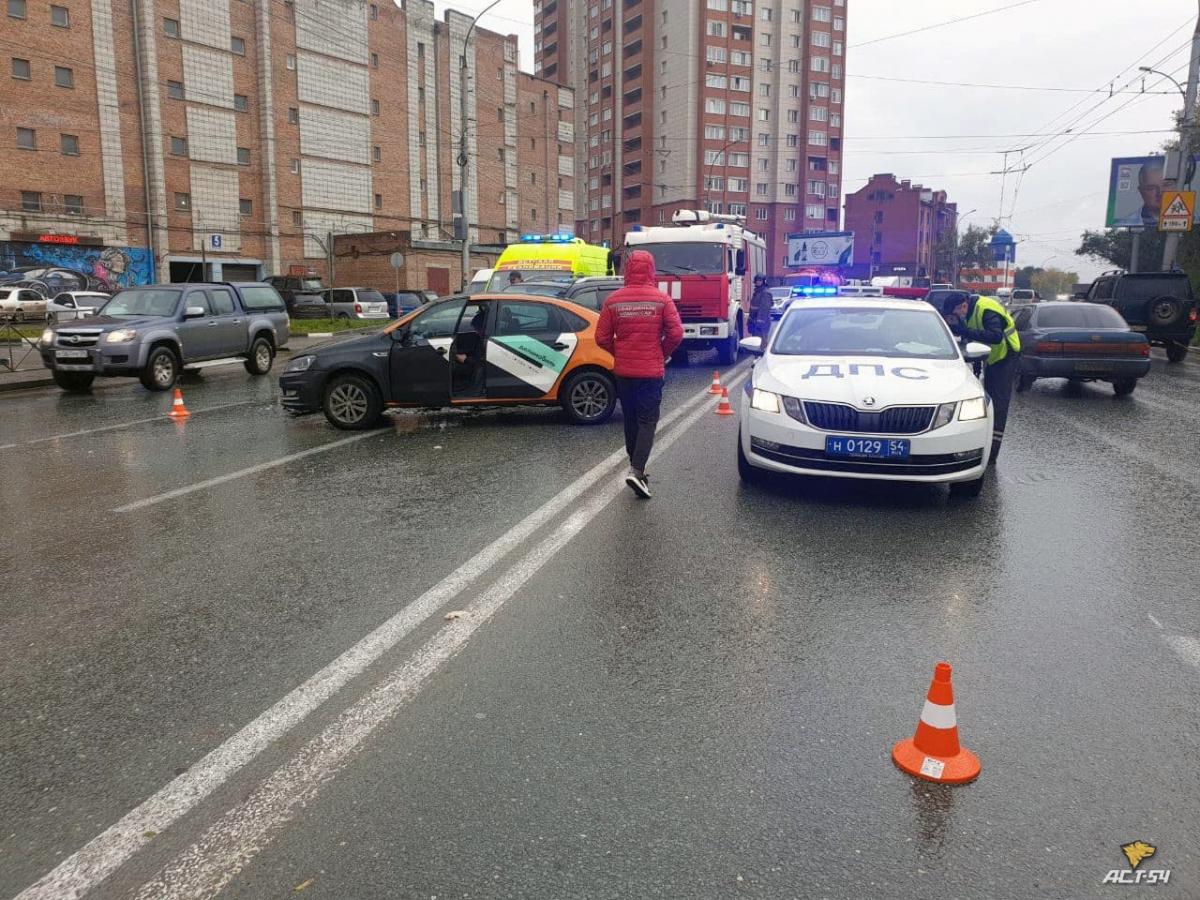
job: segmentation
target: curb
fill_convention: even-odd
[[[43,377],[24,381],[16,381],[10,382],[0,381],[0,393],[29,389],[45,387],[55,385],[52,377]]]

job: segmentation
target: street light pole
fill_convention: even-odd
[[[460,171],[460,211],[462,231],[461,264],[461,289],[465,290],[469,282],[470,276],[468,201],[469,190],[468,185],[468,108],[467,95],[469,78],[468,53],[470,39],[479,19],[501,1],[494,1],[474,16],[464,38],[460,63],[460,118],[461,124],[460,147],[457,161]]]

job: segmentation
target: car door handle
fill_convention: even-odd
[[[208,327],[216,327],[219,323],[214,320],[208,323]]]

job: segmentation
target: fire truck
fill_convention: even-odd
[[[635,226],[625,235],[625,251],[646,250],[654,256],[659,289],[673,298],[677,305],[684,325],[684,342],[672,360],[678,364],[686,364],[688,350],[717,349],[721,364],[732,364],[737,358],[738,344],[745,333],[754,276],[766,272],[766,245],[763,239],[745,228],[745,217],[717,214],[696,210],[680,210],[673,214],[671,226]]]

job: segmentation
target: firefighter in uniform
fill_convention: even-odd
[[[1013,318],[996,298],[985,296],[974,298],[964,293],[956,292],[944,300],[942,312],[953,333],[964,340],[985,343],[991,347],[983,377],[984,389],[992,401],[994,412],[994,430],[989,465],[996,463],[1000,453],[1014,385],[1019,373],[1021,344]]]

